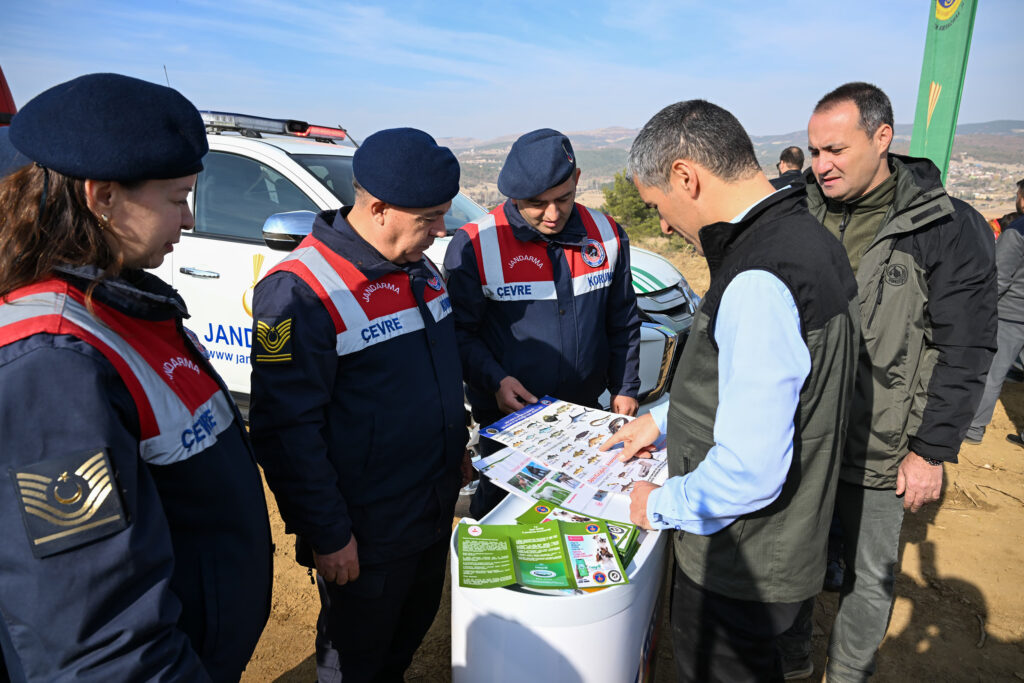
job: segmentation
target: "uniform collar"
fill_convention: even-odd
[[[189,317],[184,301],[174,289],[158,277],[143,270],[125,269],[117,277],[103,278],[103,270],[94,265],[73,266],[63,265],[55,268],[56,276],[83,292],[87,291],[94,281],[98,283],[91,294],[94,299],[129,316],[154,321]]]
[[[574,204],[572,212],[563,230],[555,235],[544,235],[529,225],[523,217],[513,202],[509,200],[504,203],[503,208],[507,220],[513,231],[514,236],[521,241],[526,242],[537,240],[568,246],[582,246],[586,244],[588,235],[580,214],[580,208],[578,204]]]
[[[404,271],[410,274],[428,279],[434,276],[424,262],[426,255],[419,261],[398,265],[388,260],[374,247],[357,233],[347,220],[347,216],[352,207],[345,207],[341,209],[321,212],[313,224],[313,236],[353,265],[369,280],[376,280],[398,271]]]

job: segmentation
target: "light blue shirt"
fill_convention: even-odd
[[[790,290],[775,276],[763,270],[750,270],[737,275],[725,289],[718,310],[713,337],[718,345],[719,401],[714,427],[714,445],[700,464],[689,474],[669,478],[663,486],[651,492],[646,510],[651,527],[658,529],[672,528],[703,535],[715,533],[742,516],[764,508],[778,497],[789,471],[793,452],[794,422],[800,391],[810,370],[810,353],[801,335],[799,314]],[[666,402],[650,412],[663,435],[666,431],[668,406]]]

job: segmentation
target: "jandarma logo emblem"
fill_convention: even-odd
[[[543,264],[539,258],[532,255],[520,254],[509,260],[508,267],[510,269],[523,262],[530,262],[538,268],[543,268]]]
[[[200,370],[197,364],[190,360],[179,356],[170,359],[163,364],[163,371],[169,380],[173,380],[175,370],[180,367],[188,368],[197,374],[200,374]]]
[[[581,251],[581,255],[584,262],[589,266],[593,268],[597,268],[604,264],[606,256],[604,248],[602,244],[596,240],[589,238],[586,244]]]
[[[398,294],[400,293],[400,288],[396,284],[388,282],[373,283],[364,289],[362,296],[363,300],[368,303],[374,293],[382,289],[386,289]]]

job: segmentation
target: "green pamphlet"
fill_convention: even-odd
[[[603,521],[570,523],[554,520],[550,523],[527,525],[498,525],[460,524],[458,528],[459,585],[472,588],[491,588],[517,584],[531,588],[546,589],[596,588],[629,583],[614,546],[611,532]]]
[[[575,523],[598,521],[604,523],[610,532],[617,552],[623,566],[628,566],[639,547],[639,528],[632,524],[585,515],[574,511],[559,507],[556,503],[546,500],[539,500],[531,508],[516,518],[517,524],[539,524],[551,521],[559,521]]]

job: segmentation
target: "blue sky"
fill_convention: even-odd
[[[437,136],[494,137],[549,126],[569,132],[612,126],[639,127],[664,104],[700,96],[730,109],[753,135],[803,130],[812,105],[829,89],[849,80],[871,80],[890,94],[898,123],[912,123],[931,0],[862,0],[772,1],[683,0],[628,3],[622,0],[580,2],[415,0],[371,3],[265,0],[218,1],[0,0],[4,37],[0,46],[0,62],[18,106],[48,87],[86,72],[113,71],[163,83],[165,65],[172,84],[200,108],[301,119],[322,125],[344,124],[358,140],[378,129],[402,125],[418,126]],[[1024,0],[980,0],[960,116],[960,123],[1024,117],[1024,91],[1020,87]]]

